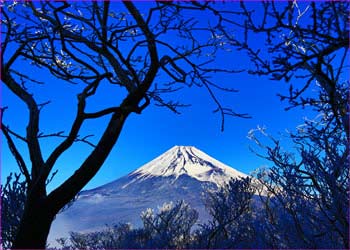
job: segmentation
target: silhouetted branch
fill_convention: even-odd
[[[1,129],[6,139],[10,150],[14,157],[15,158],[20,170],[24,175],[28,184],[32,183],[31,182],[30,174],[23,158],[19,152],[15,144],[10,135],[10,134],[14,134],[17,138],[23,139],[20,137],[18,137],[18,135],[9,130],[2,122],[3,116],[5,109],[3,108],[0,109],[1,125]]]

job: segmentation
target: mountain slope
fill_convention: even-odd
[[[245,177],[246,175],[218,161],[199,150],[194,147],[188,146],[175,146],[163,154],[129,174],[117,180],[97,188],[82,192],[72,206],[62,213],[58,215],[52,226],[50,236],[50,240],[66,235],[70,231],[87,231],[99,229],[107,224],[111,225],[121,222],[129,222],[136,226],[141,226],[140,213],[148,208],[156,208],[165,202],[176,201],[182,199],[186,201],[199,212],[199,220],[204,221],[208,218],[201,199],[202,194],[208,186],[211,187],[220,186],[232,178]]]

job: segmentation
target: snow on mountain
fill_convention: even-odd
[[[177,178],[180,176],[185,174],[202,182],[212,182],[219,185],[229,181],[230,178],[246,177],[247,175],[232,168],[206,154],[193,146],[175,146],[170,149],[158,157],[131,173],[130,176],[134,176],[139,180],[144,180],[151,177],[160,176],[166,177],[171,176]]]
[[[59,237],[67,237],[68,231],[76,231],[81,232],[101,229],[106,225],[110,225],[129,222],[136,226],[141,226],[140,213],[148,208],[156,209],[166,202],[175,202],[179,200],[184,200],[199,212],[199,222],[207,221],[208,215],[203,204],[202,197],[208,187],[216,187],[228,182],[231,178],[246,177],[246,175],[224,164],[192,146],[175,146],[163,154],[129,174],[114,181],[94,189],[81,192],[77,200],[66,210],[58,215],[52,226],[49,237],[49,241],[54,245],[55,239]]]

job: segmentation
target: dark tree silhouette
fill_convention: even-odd
[[[148,240],[143,247],[146,248],[188,248],[191,238],[191,229],[198,219],[198,212],[192,208],[184,201],[177,201],[175,204],[171,203],[165,203],[156,214],[152,209],[145,210],[141,215],[141,218],[143,225],[144,234]]]
[[[211,220],[206,224],[202,225],[202,228],[199,232],[198,241],[201,242],[199,247],[206,248],[234,248],[247,247],[252,242],[253,232],[252,224],[253,220],[252,215],[252,200],[255,190],[254,185],[252,185],[252,179],[248,177],[244,178],[238,179],[233,179],[217,190],[209,190],[203,199],[207,210],[211,218]]]
[[[2,20],[1,69],[1,81],[26,106],[29,116],[24,136],[9,127],[10,118],[4,117],[4,107],[1,113],[1,129],[25,179],[28,187],[24,211],[13,248],[45,248],[46,241],[51,224],[55,216],[93,177],[99,170],[117,141],[126,120],[131,113],[140,114],[153,101],[156,105],[165,106],[176,112],[181,103],[174,101],[167,101],[162,97],[163,93],[175,91],[185,86],[193,86],[204,87],[216,105],[223,121],[225,115],[248,117],[244,114],[238,114],[221,104],[215,94],[218,90],[235,91],[223,87],[211,81],[210,74],[231,73],[235,71],[215,68],[215,54],[227,47],[213,31],[219,21],[216,11],[207,3],[201,4],[196,2],[178,3],[156,2],[138,6],[128,1],[119,3],[101,2],[29,2],[5,1],[1,7]],[[50,72],[51,77],[45,82],[55,78],[82,86],[82,90],[77,97],[76,115],[67,134],[63,132],[43,133],[39,125],[41,118],[41,109],[48,103],[39,103],[31,91],[32,84],[43,84],[35,76],[22,73],[23,67]],[[94,148],[72,175],[50,193],[46,189],[47,181],[60,157],[76,142],[85,142]],[[98,92],[102,83],[114,86],[125,96],[121,101],[116,98],[115,103],[99,110],[91,110],[87,108],[90,100]],[[80,130],[89,120],[108,117],[108,124],[101,129],[102,135],[97,141],[91,142],[89,136],[79,137]],[[54,137],[61,140],[45,160],[42,152],[41,138]],[[18,141],[27,147],[29,154],[29,162],[24,158],[17,145]],[[208,16],[209,23],[191,16],[198,12]],[[166,84],[156,84],[156,78],[161,75]]]
[[[26,198],[26,182],[20,180],[21,175],[11,173],[7,178],[5,185],[1,185],[1,240],[2,248],[6,249],[11,248],[12,244],[14,241],[23,211]]]
[[[344,131],[349,139],[349,119],[347,101],[348,80],[345,69],[349,66],[346,59],[349,54],[349,22],[348,18],[349,2],[303,3],[301,7],[295,1],[283,4],[268,2],[262,4],[262,12],[257,16],[254,10],[250,10],[244,3],[240,4],[243,11],[242,15],[246,17],[241,25],[245,32],[244,40],[239,40],[222,30],[223,34],[239,49],[247,52],[255,66],[248,72],[262,76],[268,76],[273,80],[279,81],[284,80],[290,84],[288,95],[279,94],[281,100],[288,100],[291,105],[286,110],[299,106],[304,107],[310,106],[316,111],[327,113],[330,122],[334,120],[339,127]],[[257,38],[264,39],[264,47],[254,48],[251,39]],[[318,90],[315,95],[310,89]]]
[[[258,175],[270,194],[265,195],[264,201],[272,225],[271,232],[278,232],[289,219],[289,231],[278,236],[281,244],[275,247],[306,248],[349,248],[349,99],[348,62],[349,54],[349,2],[296,3],[296,1],[281,4],[272,2],[262,3],[262,11],[258,14],[247,4],[241,3],[243,19],[241,26],[245,31],[243,39],[235,38],[224,32],[225,36],[240,49],[247,52],[255,66],[249,73],[270,77],[274,80],[288,82],[290,87],[287,95],[280,94],[281,100],[288,100],[290,106],[287,110],[295,107],[310,108],[315,112],[315,119],[306,119],[304,124],[297,127],[297,131],[289,134],[295,148],[295,152],[285,152],[279,140],[272,138],[272,146],[266,146],[251,132],[249,136],[267,151],[264,157],[273,163],[274,167]],[[254,36],[265,40],[264,48],[255,48],[251,41]],[[284,219],[278,222],[275,215],[285,213]],[[279,204],[271,207],[271,201]],[[267,131],[259,129],[265,136]]]

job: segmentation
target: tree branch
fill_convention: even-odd
[[[8,71],[4,71],[4,65],[2,69],[1,79],[10,90],[26,104],[29,110],[29,121],[27,125],[27,133],[26,138],[29,152],[31,161],[33,165],[32,170],[32,178],[36,178],[41,170],[44,162],[41,151],[40,145],[37,137],[39,129],[39,110],[37,105],[33,97],[27,92],[17,84]]]

